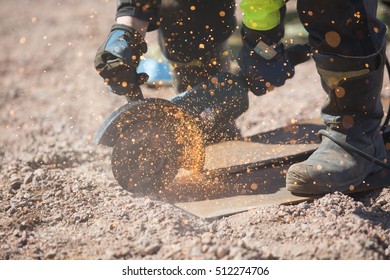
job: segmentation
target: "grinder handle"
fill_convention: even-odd
[[[143,94],[141,89],[141,85],[145,83],[148,80],[149,76],[149,75],[143,72],[144,73],[137,73],[137,79],[138,85],[137,85],[133,87],[133,91],[131,93],[127,93],[123,94],[125,97],[128,103],[134,102],[135,101],[139,101],[144,99]]]
[[[312,51],[311,52],[311,47],[308,43],[306,44],[298,44],[290,46],[285,49],[285,55],[286,57],[293,66],[295,66],[304,62],[308,61],[311,57]]]

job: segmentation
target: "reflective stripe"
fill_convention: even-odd
[[[342,72],[329,71],[321,68],[317,67],[317,70],[321,77],[325,80],[329,87],[333,89],[337,87],[340,83],[341,81],[346,80],[352,78],[354,78],[368,74],[371,71],[368,69],[363,69],[354,71]]]
[[[258,54],[264,58],[264,59],[269,60],[276,56],[279,53],[274,49],[280,44],[278,43],[270,46],[266,44],[262,41],[259,41],[253,50]]]

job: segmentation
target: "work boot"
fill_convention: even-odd
[[[287,189],[293,193],[311,195],[324,194],[337,191],[346,193],[352,191],[368,176],[381,170],[380,166],[358,154],[362,152],[383,162],[386,157],[385,147],[378,127],[383,116],[383,110],[380,96],[383,80],[383,73],[385,61],[385,47],[381,51],[368,57],[353,57],[330,56],[318,54],[314,55],[318,72],[321,77],[322,85],[328,96],[326,101],[321,110],[321,116],[327,127],[326,131],[320,131],[322,141],[319,147],[306,161],[292,165],[288,171],[286,181]],[[350,67],[344,72],[338,72],[337,69],[344,69]]]

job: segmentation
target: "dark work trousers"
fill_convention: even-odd
[[[384,24],[376,18],[376,13],[378,1],[376,0],[298,0],[297,4],[297,8],[301,22],[309,34],[309,41],[315,51],[324,54],[358,57],[371,55],[377,52],[382,48],[385,38],[386,28]]]
[[[187,63],[199,59],[203,60],[208,58],[214,51],[217,48],[227,40],[236,28],[235,5],[235,0],[162,0],[162,5],[160,11],[159,42],[163,53],[169,60],[183,63]]]

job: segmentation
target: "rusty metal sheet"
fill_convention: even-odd
[[[285,176],[291,163],[303,160],[318,146],[318,138],[316,134],[318,130],[318,125],[305,124],[292,126],[265,133],[252,137],[251,141],[234,141],[217,144],[206,149],[206,171],[202,174],[177,177],[170,191],[170,195],[176,206],[196,216],[210,220],[260,207],[288,204],[293,204],[318,198],[320,196],[297,196],[290,193],[285,186]],[[385,170],[369,177],[356,187],[354,192],[360,192],[378,188],[390,186],[390,170]]]
[[[239,180],[235,179],[236,188],[230,190],[230,193],[225,192],[225,196],[210,195],[214,198],[209,199],[176,203],[176,206],[194,215],[204,219],[211,220],[260,207],[283,205],[284,204],[296,204],[305,201],[309,201],[322,196],[297,196],[290,193],[285,186],[285,172],[288,167],[282,167],[271,169],[259,169],[243,175],[239,177]],[[380,172],[368,177],[359,185],[355,188],[351,195],[358,193],[385,187],[390,187],[390,170],[384,169]],[[244,194],[237,194],[240,187]],[[230,195],[235,191],[236,194]],[[219,190],[219,194],[223,193]]]

